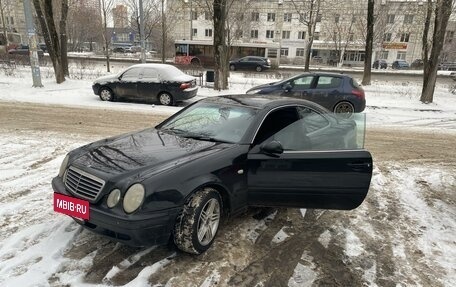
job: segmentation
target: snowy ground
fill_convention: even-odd
[[[65,154],[70,150],[98,138],[96,134],[56,132],[52,129],[34,129],[32,125],[21,128],[12,125],[20,116],[0,117],[0,147],[0,286],[241,286],[456,286],[456,162],[455,158],[456,96],[448,92],[448,87],[437,85],[434,104],[426,105],[419,103],[420,88],[417,84],[392,82],[377,82],[365,88],[368,107],[366,111],[368,123],[367,146],[373,153],[376,164],[368,198],[358,209],[349,212],[335,211],[281,209],[264,220],[254,220],[251,212],[240,217],[231,219],[223,225],[213,247],[204,255],[197,257],[184,254],[163,247],[136,249],[113,243],[78,227],[70,218],[53,212],[50,180],[54,177]],[[44,88],[32,88],[28,73],[18,70],[14,76],[0,75],[0,102],[22,106],[24,102],[48,105],[49,114],[58,106],[86,108],[88,120],[96,119],[97,111],[119,111],[130,112],[133,119],[138,112],[153,115],[167,115],[181,108],[125,103],[103,103],[91,92],[91,80],[69,80],[61,85],[54,84],[52,78],[44,79]],[[242,74],[233,74],[229,93],[242,93],[253,85],[271,81],[267,79],[244,78]],[[44,115],[33,119],[51,127],[59,120],[51,121]],[[208,88],[201,88],[197,98],[219,94]],[[392,138],[397,129],[408,134],[413,140]],[[423,130],[437,139],[434,143],[419,135]],[[392,131],[381,132],[376,129],[390,126]],[[418,150],[416,156],[409,150]]]

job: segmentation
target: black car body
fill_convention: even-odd
[[[106,101],[121,100],[135,101],[149,103],[159,103],[163,105],[173,105],[181,101],[189,99],[196,96],[198,90],[195,78],[184,73],[174,66],[165,64],[140,64],[131,66],[117,75],[112,75],[101,77],[95,80],[92,87],[95,95],[99,95],[101,99]]]
[[[250,70],[260,72],[264,70],[272,68],[271,67],[271,63],[269,59],[263,57],[253,56],[247,56],[242,58],[234,60],[231,60],[229,63],[230,70],[234,71],[235,70]]]
[[[395,60],[392,64],[392,68],[395,69],[409,69],[410,67],[409,63],[404,60]]]
[[[320,106],[307,101],[268,96],[231,95],[203,99],[188,106],[155,127],[98,141],[71,151],[63,162],[58,176],[53,179],[52,184],[55,194],[89,202],[90,218],[84,220],[74,219],[83,227],[117,241],[134,246],[165,244],[172,237],[181,250],[198,254],[205,251],[214,239],[221,215],[238,214],[250,206],[273,206],[332,209],[354,209],[362,203],[368,191],[372,173],[372,159],[370,153],[362,148],[356,123],[352,120],[340,120]]]
[[[411,64],[411,68],[414,69],[423,69],[424,65],[424,63],[422,59],[415,59]]]
[[[376,69],[387,69],[388,65],[386,60],[380,59],[379,60],[375,60],[373,64],[373,68]]]
[[[348,114],[362,112],[365,108],[366,103],[364,91],[356,81],[348,75],[331,73],[304,73],[299,75],[280,81],[253,87],[246,92],[249,94],[257,94],[261,95],[268,94],[272,94],[291,97],[308,100],[316,103],[334,112]]]

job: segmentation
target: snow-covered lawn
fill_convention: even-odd
[[[242,286],[251,282],[253,286],[261,286],[276,273],[270,266],[290,266],[288,286],[332,285],[324,275],[346,276],[348,271],[361,281],[352,282],[354,286],[456,286],[456,197],[456,167],[442,164],[427,164],[393,161],[376,163],[368,199],[357,209],[350,212],[298,210],[280,210],[264,220],[242,217],[224,226],[211,250],[197,258],[161,248],[133,249],[116,244],[82,229],[69,218],[53,212],[51,179],[56,175],[63,157],[68,151],[93,140],[90,136],[66,136],[45,131],[11,131],[0,127],[0,286],[107,286],[111,285],[146,286]],[[368,128],[388,126],[411,129],[431,129],[437,132],[456,132],[456,96],[448,92],[448,87],[437,85],[433,104],[425,105],[419,101],[420,88],[417,84],[392,82],[376,82],[366,88]],[[68,80],[59,86],[50,78],[43,79],[44,88],[32,88],[29,72],[19,70],[14,77],[0,76],[0,101],[39,103],[111,110],[140,111],[168,115],[182,108],[140,104],[103,102],[91,92],[91,80]],[[244,78],[242,74],[232,74],[229,91],[219,92],[201,87],[195,99],[229,93],[242,93],[252,86],[271,81],[267,79]]]

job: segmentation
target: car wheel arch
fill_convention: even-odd
[[[230,214],[231,210],[230,196],[227,188],[221,184],[217,182],[208,182],[197,186],[192,189],[183,199],[182,205],[183,204],[189,200],[194,194],[201,190],[208,188],[216,190],[219,194],[221,198],[222,202],[222,214]]]

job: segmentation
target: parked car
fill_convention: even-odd
[[[252,56],[249,56],[234,60],[231,60],[229,63],[230,70],[234,71],[235,70],[254,70],[258,72],[271,68],[271,64],[270,60],[264,57]]]
[[[91,231],[131,246],[140,246],[165,244],[172,240],[183,251],[199,255],[210,247],[218,231],[222,217],[241,213],[251,206],[263,206],[349,210],[358,207],[364,200],[368,191],[372,174],[372,156],[357,139],[363,139],[364,135],[358,135],[355,120],[341,120],[317,104],[303,100],[269,96],[259,97],[248,95],[230,95],[206,98],[188,106],[155,127],[95,142],[69,152],[63,161],[58,175],[52,181],[55,211],[70,215],[79,224]]]
[[[395,69],[408,69],[410,67],[409,63],[404,60],[395,60],[392,64],[392,68]]]
[[[441,70],[456,71],[456,62],[442,62],[442,63],[438,65],[438,69]]]
[[[247,91],[248,94],[273,94],[309,100],[321,105],[326,108],[337,113],[342,113],[348,116],[355,112],[362,112],[365,108],[365,94],[362,88],[352,77],[343,74],[327,73],[305,73],[280,81],[254,87]]]
[[[312,58],[312,62],[316,64],[320,64],[323,63],[323,58],[320,56],[313,56]]]
[[[166,64],[140,64],[131,66],[118,74],[114,75],[103,76],[95,80],[92,87],[95,94],[99,96],[101,100],[106,101],[124,100],[146,102],[154,103],[157,102],[163,105],[173,105],[181,101],[189,99],[196,96],[198,90],[195,77],[189,76],[174,66]]]
[[[373,68],[376,69],[387,69],[388,65],[387,61],[382,59],[377,59],[379,60],[375,60],[373,64]]]
[[[411,64],[411,68],[414,69],[423,69],[424,65],[424,63],[422,59],[415,59]]]
[[[114,47],[112,50],[112,52],[117,53],[130,53],[131,51],[130,47]]]
[[[29,56],[30,52],[29,47],[30,46],[22,44],[18,46],[14,49],[10,49],[8,52],[8,54],[13,55],[18,55]],[[38,56],[40,58],[41,58],[45,55],[44,54],[43,50],[39,49],[39,46],[37,50]]]

